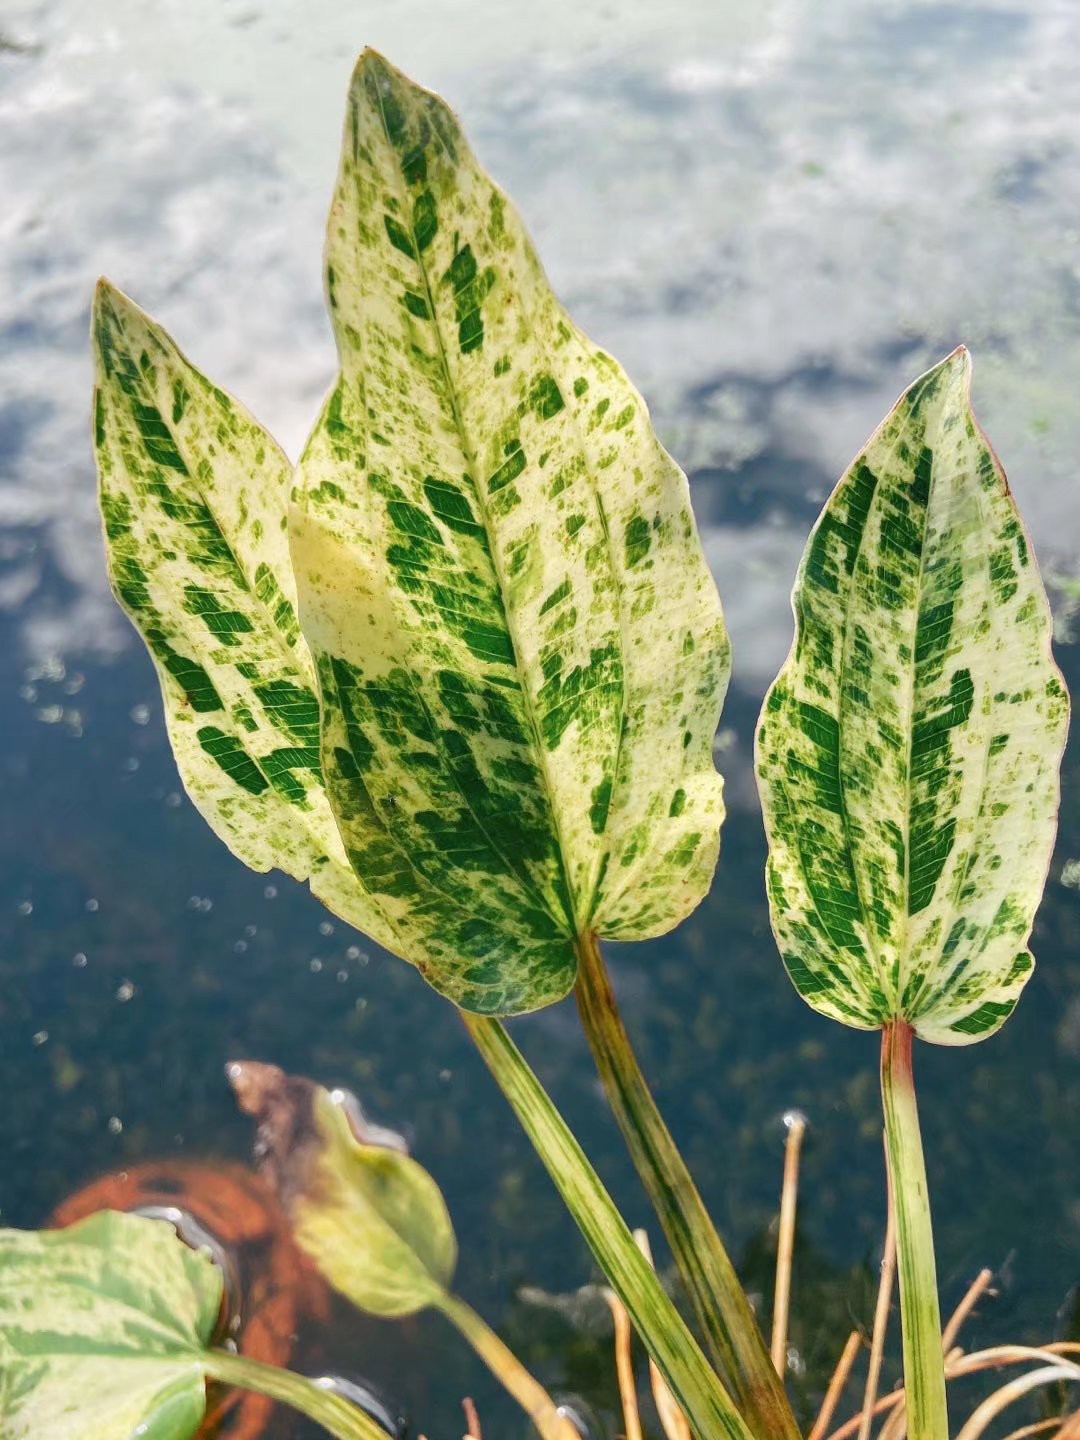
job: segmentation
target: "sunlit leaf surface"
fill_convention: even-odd
[[[669,930],[702,899],[715,865],[724,802],[711,748],[728,675],[728,644],[715,589],[700,549],[683,474],[656,441],[644,404],[618,365],[577,330],[554,298],[515,210],[477,165],[450,110],[369,52],[354,72],[341,168],[329,224],[327,283],[342,370],[297,471],[288,523],[289,464],[244,409],[197,373],[158,327],[104,282],[95,305],[95,429],[113,587],[155,656],[177,761],[195,803],[238,856],[258,870],[277,865],[303,880],[335,911],[420,968],[433,985],[463,1005],[492,1014],[532,1009],[565,995],[574,980],[579,935],[639,939]]]
[[[167,1224],[103,1211],[67,1229],[43,1232],[0,1230],[0,1433],[7,1440],[129,1440],[135,1433],[147,1440],[182,1440],[196,1431],[205,1405],[202,1353],[217,1320],[221,1296],[221,1276],[208,1258],[187,1248]]]
[[[770,849],[768,884],[774,930],[792,980],[807,1001],[825,1014],[866,1029],[902,1016],[924,1038],[946,1044],[968,1044],[997,1029],[1012,1010],[1034,963],[1026,947],[1056,832],[1059,762],[1068,720],[1068,698],[1051,656],[1049,610],[1031,551],[1002,470],[969,409],[969,358],[962,348],[913,384],[841,480],[811,536],[795,585],[796,643],[762,709],[757,762]]]
[[[370,52],[354,72],[339,178],[328,227],[327,283],[342,371],[299,465],[290,526],[303,629],[316,658],[324,705],[323,756],[328,789],[353,866],[398,933],[400,947],[438,988],[472,1009],[502,1013],[535,1007],[566,994],[575,976],[574,937],[590,929],[624,940],[659,934],[687,915],[708,887],[716,857],[723,802],[710,751],[728,672],[728,647],[715,590],[699,546],[684,477],[654,437],[643,402],[618,365],[577,330],[555,299],[515,210],[477,164],[451,111]]]
[[[143,635],[158,670],[170,738],[188,793],[215,831],[245,863],[262,872],[276,866],[304,880],[329,907],[385,944],[393,938],[351,874],[322,785],[319,757],[319,713],[312,662],[300,633],[285,525],[291,465],[273,440],[243,408],[193,369],[162,329],[104,280],[96,293],[93,324],[96,372],[94,427],[110,576],[117,597]]]

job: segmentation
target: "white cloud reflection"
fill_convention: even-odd
[[[418,0],[365,7],[365,35],[350,8],[325,3],[137,5],[131,0],[11,6],[5,33],[41,45],[39,54],[0,54],[0,530],[0,609],[18,610],[28,652],[107,652],[128,640],[105,586],[88,445],[87,307],[93,279],[104,270],[163,320],[196,361],[245,400],[295,454],[333,368],[318,268],[322,214],[335,158],[342,97],[352,52],[369,39],[458,105],[483,158],[520,203],[561,294],[590,331],[621,358],[648,394],[661,428],[684,465],[735,467],[773,457],[766,517],[716,504],[705,534],[733,628],[739,684],[759,690],[784,656],[791,625],[787,594],[811,508],[908,379],[963,338],[976,352],[976,398],[1043,555],[1065,570],[1080,556],[1080,497],[1071,457],[1080,451],[1080,141],[1074,120],[1080,10],[1069,0],[1011,5],[946,3],[723,6],[696,0],[661,18],[655,6],[558,3],[516,11],[477,0],[463,29]],[[708,485],[723,501],[724,469]]]

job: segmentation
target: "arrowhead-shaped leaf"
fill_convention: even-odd
[[[370,52],[354,72],[339,180],[328,227],[327,282],[342,371],[299,465],[290,528],[302,626],[316,660],[323,701],[323,761],[330,798],[353,866],[399,934],[400,947],[438,988],[466,1007],[493,1014],[531,1009],[563,996],[574,982],[576,937],[590,930],[625,940],[667,931],[698,903],[713,874],[723,809],[711,748],[728,672],[728,647],[717,597],[698,542],[684,477],[655,439],[644,404],[618,365],[578,331],[554,297],[516,212],[475,161],[451,111]]]
[[[167,1224],[103,1211],[67,1229],[47,1232],[0,1231],[0,1429],[5,1440],[126,1440],[136,1433],[150,1440],[174,1440],[194,1434],[205,1409],[203,1353],[217,1320],[222,1293],[221,1276],[210,1259],[187,1248]]]
[[[241,1107],[258,1121],[257,1153],[263,1170],[281,1200],[297,1243],[328,1282],[359,1308],[387,1318],[409,1315],[443,1299],[456,1265],[456,1240],[442,1194],[432,1177],[407,1154],[403,1140],[392,1132],[368,1124],[348,1092],[329,1092],[309,1080],[284,1074],[279,1068],[253,1062],[234,1062],[227,1070]]]
[[[865,1029],[902,1017],[924,1038],[946,1044],[968,1044],[996,1030],[1012,1010],[1034,963],[1026,947],[1055,837],[1059,761],[1069,718],[1067,695],[1051,656],[1049,610],[1029,544],[1003,474],[969,407],[969,358],[962,348],[914,383],[841,480],[811,535],[795,587],[796,636],[791,654],[765,701],[758,736],[757,766],[770,849],[768,884],[774,932],[792,980],[807,1002],[827,1015]]]
[[[319,760],[318,707],[312,662],[299,630],[285,522],[291,466],[274,441],[237,402],[206,380],[183,356],[162,329],[104,280],[96,293],[93,322],[96,375],[94,429],[110,576],[118,599],[143,635],[159,673],[169,734],[184,783],[202,814],[238,857],[259,872],[278,866],[310,886],[330,908],[386,945],[393,936],[349,869],[322,785]]]

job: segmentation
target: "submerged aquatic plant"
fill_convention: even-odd
[[[515,209],[477,164],[451,111],[370,51],[355,69],[327,241],[326,284],[341,370],[296,468],[244,408],[200,374],[159,326],[105,280],[96,293],[94,431],[112,587],[154,656],[178,767],[195,805],[243,862],[303,879],[332,911],[414,965],[455,1006],[584,1234],[611,1288],[628,1435],[636,1425],[627,1368],[628,1321],[644,1341],[668,1440],[795,1440],[800,1433],[782,1381],[788,1288],[781,1260],[771,1358],[748,1299],[637,1064],[607,977],[599,941],[660,935],[689,914],[709,888],[724,809],[711,749],[730,669],[726,629],[694,525],[685,477],[655,439],[644,404],[616,362],[585,338],[555,300]],[[1002,475],[970,413],[962,350],[917,381],[842,481],[814,531],[796,590],[797,642],[764,708],[757,756],[770,842],[769,897],[783,960],[804,997],[831,1016],[884,1033],[883,1093],[904,1322],[908,1425],[914,1440],[948,1440],[929,1206],[910,1075],[911,1035],[964,1044],[1001,1024],[1032,966],[1025,947],[1052,840],[1067,699],[1050,657],[1046,601]],[[453,1317],[549,1437],[568,1427],[540,1386],[450,1289],[454,1236],[434,1182],[393,1144],[353,1126],[320,1088],[250,1065],[237,1074],[243,1103],[258,1116],[297,1240],[339,1290],[378,1314],[435,1306]],[[573,991],[601,1080],[679,1267],[699,1340],[673,1303],[566,1125],[500,1022]],[[162,1438],[189,1435],[203,1373],[229,1377],[203,1359],[210,1291],[185,1359],[186,1411],[153,1419]],[[50,1406],[49,1374],[17,1331],[18,1405]],[[782,1212],[787,1257],[794,1223],[793,1177]],[[13,1250],[35,1256],[44,1242],[7,1234]]]

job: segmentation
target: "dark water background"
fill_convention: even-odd
[[[334,368],[317,261],[348,72],[356,50],[371,42],[458,107],[482,158],[519,202],[560,292],[592,335],[621,358],[649,398],[663,437],[686,468],[733,634],[736,672],[719,742],[730,810],[712,896],[672,938],[612,951],[617,990],[659,1100],[753,1289],[768,1292],[785,1109],[809,1116],[794,1302],[800,1392],[813,1396],[854,1321],[869,1321],[883,1215],[875,1041],[811,1014],[784,978],[768,929],[749,746],[758,704],[791,638],[787,593],[809,525],[838,473],[908,381],[963,339],[976,355],[976,406],[1005,463],[1054,592],[1061,666],[1080,693],[1070,581],[1080,555],[1080,132],[1076,110],[1080,10],[1070,3],[671,4],[508,4],[152,3],[0,3],[0,1222],[32,1226],[84,1179],[149,1156],[246,1156],[250,1137],[221,1077],[227,1057],[253,1056],[357,1090],[374,1117],[404,1130],[445,1191],[462,1247],[458,1286],[557,1390],[584,1393],[614,1424],[607,1342],[522,1299],[522,1286],[569,1292],[592,1276],[591,1260],[450,1009],[409,970],[335,923],[291,880],[250,874],[228,855],[180,792],[150,663],[107,594],[87,438],[89,292],[101,270],[145,304],[214,378],[241,396],[294,454]],[[1061,834],[1033,944],[1039,966],[1014,1019],[985,1045],[917,1054],[945,1306],[984,1263],[999,1271],[999,1295],[968,1328],[969,1344],[1049,1337],[1080,1274],[1080,863],[1080,750],[1067,757]],[[492,1434],[523,1435],[524,1424],[441,1320],[377,1325],[340,1309],[329,1334],[305,1337],[313,1356],[379,1382],[432,1437],[460,1433],[457,1398],[473,1393]],[[566,1003],[518,1024],[517,1035],[634,1224],[649,1219]]]

